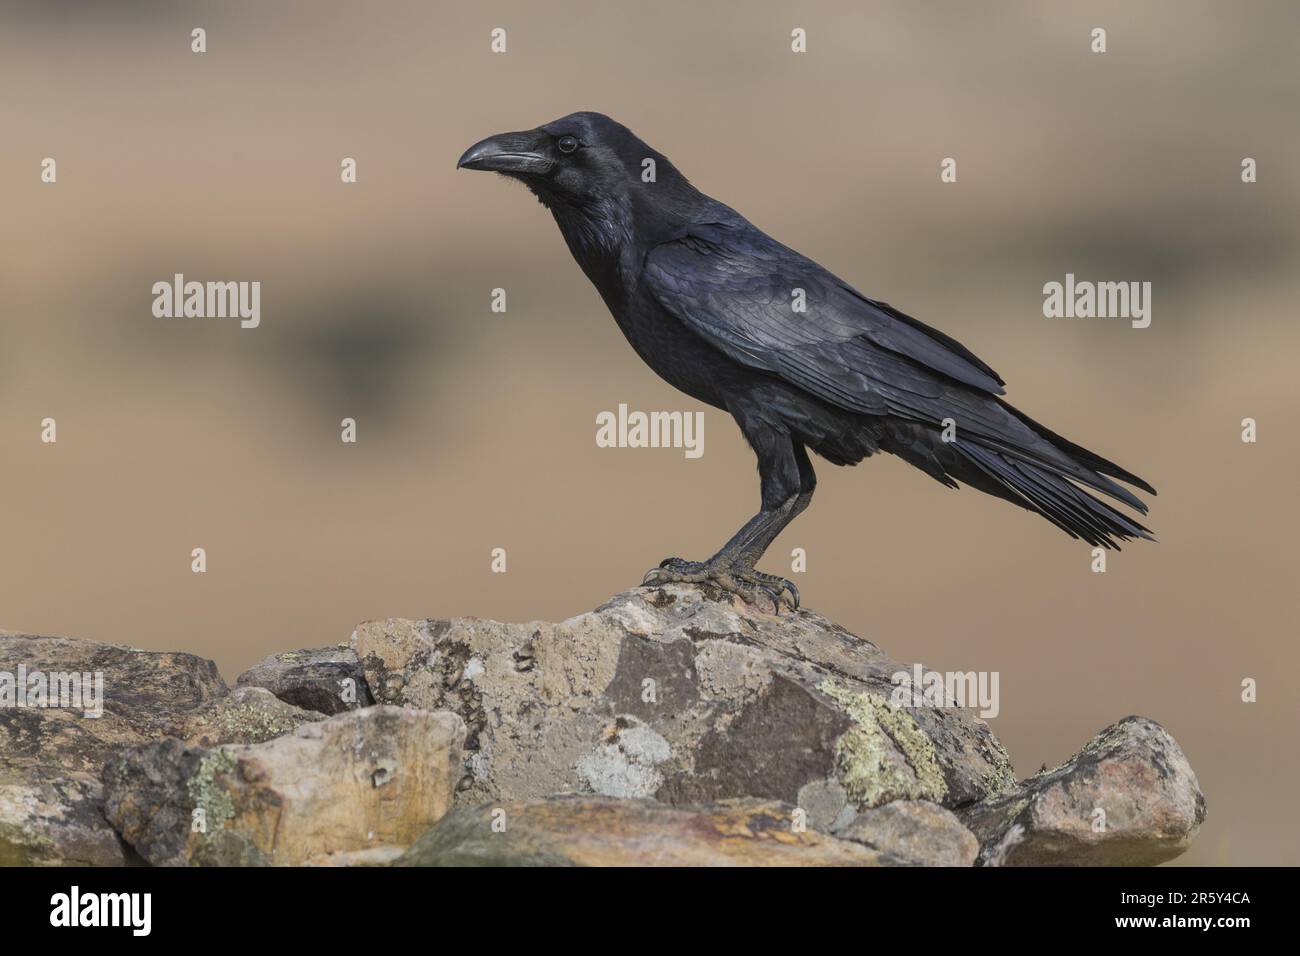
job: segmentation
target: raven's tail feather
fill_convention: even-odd
[[[917,423],[892,422],[882,446],[952,488],[960,482],[1039,514],[1070,535],[1096,546],[1119,550],[1119,542],[1138,538],[1154,540],[1149,529],[1084,489],[1089,488],[1126,504],[1141,514],[1147,513],[1147,504],[1105,476],[1111,475],[1154,493],[1150,485],[1103,458],[1065,440],[1017,413],[1018,418],[1037,432],[1043,443],[1031,442],[1028,448],[1013,440],[1001,441],[988,437],[959,437],[945,443],[936,429]]]
[[[1072,536],[1096,546],[1119,550],[1118,542],[1138,538],[1153,540],[1151,530],[1131,519],[1107,503],[1089,494],[1062,474],[1039,464],[969,442],[953,442],[953,449],[980,471],[987,480],[998,486],[996,494],[1040,514]],[[983,482],[969,482],[979,487]]]
[[[1119,479],[1153,495],[1157,494],[1156,489],[1139,477],[1089,450],[1073,443],[1048,429],[1002,399],[996,397],[998,404],[1055,447],[1074,458],[1085,466],[1100,474]]]

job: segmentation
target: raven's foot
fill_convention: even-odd
[[[735,594],[752,605],[760,592],[769,596],[778,614],[783,604],[795,611],[799,606],[800,596],[797,587],[787,579],[740,565],[729,565],[719,562],[694,562],[675,557],[666,559],[657,567],[647,572],[643,579],[642,586],[654,586],[670,583],[710,583],[729,593]]]

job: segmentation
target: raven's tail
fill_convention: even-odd
[[[1155,490],[1146,482],[1109,461],[1058,436],[999,399],[999,403],[1019,426],[998,434],[962,432],[959,425],[953,440],[944,442],[938,429],[917,423],[893,421],[883,448],[900,456],[950,488],[964,483],[1039,514],[1072,536],[1094,545],[1119,550],[1119,542],[1134,539],[1154,540],[1149,529],[1084,489],[1091,489],[1122,502],[1141,514],[1147,514],[1147,505],[1110,478],[1116,478],[1155,494]]]
[[[995,494],[1038,513],[1073,537],[1080,538],[1095,546],[1118,549],[1118,542],[1138,538],[1153,540],[1150,530],[1102,500],[1088,493],[1058,471],[1007,453],[990,449],[973,442],[957,443],[956,450],[996,488]],[[987,491],[991,490],[982,482],[971,481],[967,477],[968,482]],[[1139,501],[1135,509],[1144,514],[1148,507]]]

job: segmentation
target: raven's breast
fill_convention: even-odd
[[[699,401],[720,408],[727,408],[726,396],[742,386],[743,381],[755,374],[740,366],[689,329],[647,294],[634,291],[627,295],[620,286],[615,294],[608,294],[601,288],[601,294],[628,342],[643,361],[665,381]]]

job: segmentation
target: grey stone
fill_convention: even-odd
[[[365,682],[357,658],[345,642],[341,645],[280,653],[269,656],[239,676],[236,682],[238,686],[256,686],[265,688],[282,700],[297,707],[329,715],[368,706],[374,703]]]
[[[974,864],[980,848],[977,840],[952,811],[936,804],[924,801],[897,801],[858,813],[851,821],[832,828],[835,835],[858,842],[894,857],[920,865],[968,867]]]
[[[373,621],[357,626],[352,642],[370,690],[379,702],[458,712],[468,725],[466,767],[457,803],[465,806],[492,800],[522,800],[569,792],[656,799],[667,804],[696,805],[730,798],[755,797],[795,804],[819,794],[813,817],[824,826],[861,809],[898,799],[927,799],[954,806],[999,794],[1016,783],[1006,753],[982,721],[966,710],[891,706],[892,675],[905,668],[873,645],[808,610],[777,616],[709,588],[671,585],[629,590],[592,612],[558,623],[507,624],[482,619]]]
[[[708,587],[670,586],[629,590],[593,611],[558,623],[507,624],[480,619],[371,621],[356,628],[351,645],[277,654],[253,667],[230,693],[212,662],[190,655],[0,632],[0,704],[7,670],[103,672],[105,707],[97,719],[69,709],[0,707],[0,864],[224,864],[385,865],[401,855],[405,863],[708,864],[1000,865],[1155,864],[1184,851],[1205,817],[1205,801],[1185,756],[1163,727],[1130,717],[1103,732],[1062,766],[1017,783],[1004,749],[971,711],[893,700],[893,675],[911,668],[809,610],[777,616]],[[500,809],[511,821],[508,838],[487,826]],[[340,681],[373,706],[353,710]],[[203,809],[206,826],[196,831],[194,810]]]
[[[230,743],[247,744],[261,743],[292,732],[303,724],[325,719],[323,714],[290,705],[261,686],[236,687],[230,694],[206,702],[187,715],[178,729],[177,736],[194,745],[209,747]]]
[[[962,808],[958,814],[981,842],[981,865],[1155,865],[1184,853],[1206,817],[1206,804],[1195,775],[1174,738],[1156,722],[1143,717],[1128,717],[1103,731],[1060,767],[1038,773],[1011,792]]]
[[[0,670],[16,676],[21,665],[29,672],[103,674],[103,714],[88,718],[81,710],[57,707],[30,708],[0,707],[0,865],[122,865],[128,861],[127,849],[103,817],[99,773],[106,760],[121,747],[181,732],[194,711],[228,693],[214,663],[186,653],[157,652],[61,637],[45,637],[0,631]]]

